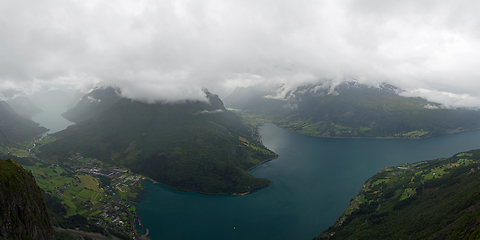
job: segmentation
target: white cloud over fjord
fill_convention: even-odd
[[[345,79],[356,79],[360,82],[375,85],[386,82],[407,90],[408,95],[423,97],[450,106],[480,107],[480,70],[477,66],[480,58],[480,16],[475,10],[480,8],[478,1],[386,1],[374,0],[306,1],[183,1],[179,0],[153,1],[96,1],[92,0],[76,1],[52,0],[40,1],[26,0],[14,1],[0,0],[0,88],[18,88],[31,92],[46,86],[66,87],[87,90],[96,85],[112,85],[122,88],[122,93],[129,97],[146,101],[194,99],[205,98],[201,88],[208,88],[211,92],[227,95],[234,87],[258,84],[283,84],[287,88],[294,88],[298,85],[326,80],[335,82]]]

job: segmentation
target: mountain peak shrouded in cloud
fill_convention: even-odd
[[[479,107],[480,70],[477,66],[480,55],[480,36],[478,29],[480,18],[476,10],[480,4],[474,1],[401,1],[392,3],[376,0],[302,1],[147,1],[67,1],[51,0],[43,1],[0,1],[0,53],[0,89],[18,89],[29,95],[45,86],[76,89],[86,93],[98,84],[122,88],[122,95],[147,102],[194,100],[205,100],[202,88],[207,88],[225,98],[235,87],[262,84],[282,84],[288,88],[317,83],[326,79],[339,82],[352,78],[363,84],[375,86],[385,82],[406,90],[404,94],[423,97],[453,107]]]

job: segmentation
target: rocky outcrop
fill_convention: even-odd
[[[49,214],[40,190],[32,174],[28,172],[20,165],[11,160],[0,160],[0,239],[54,239],[54,231],[51,223]]]

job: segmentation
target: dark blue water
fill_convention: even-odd
[[[261,129],[262,142],[270,149],[279,154],[278,158],[262,165],[251,171],[252,176],[273,179],[272,185],[245,196],[211,196],[194,193],[176,191],[160,185],[145,181],[146,188],[143,201],[138,206],[138,211],[152,239],[311,239],[334,223],[335,219],[341,215],[347,206],[349,200],[356,195],[365,181],[384,167],[400,164],[451,156],[458,152],[480,148],[480,131],[475,131],[442,136],[421,140],[383,139],[335,139],[311,137],[283,130],[272,124],[266,124]]]

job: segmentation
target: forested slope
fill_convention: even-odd
[[[47,131],[48,129],[39,126],[39,124],[32,121],[19,115],[4,101],[0,101],[0,145],[5,144],[13,144],[21,142],[27,140],[32,139],[36,136],[41,134]]]
[[[438,104],[432,103],[420,98],[403,97],[397,94],[402,90],[390,85],[383,85],[376,88],[352,82],[346,82],[332,89],[321,85],[312,85],[304,86],[288,92],[282,97],[278,98],[276,90],[261,90],[255,87],[243,88],[237,88],[230,96],[225,99],[227,106],[244,110],[247,114],[253,114],[271,121],[282,128],[309,135],[329,137],[392,137],[409,138],[428,137],[455,132],[476,129],[480,128],[480,112],[476,110],[460,109],[449,109],[443,108]]]
[[[190,101],[179,103],[165,103],[149,104],[120,97],[115,95],[108,101],[95,101],[94,94],[103,95],[99,93],[90,94],[90,104],[96,104],[89,109],[104,109],[103,111],[96,111],[90,119],[82,119],[79,123],[53,135],[57,140],[39,148],[38,156],[49,161],[61,163],[68,160],[73,154],[80,153],[84,156],[93,157],[103,161],[118,165],[122,165],[162,183],[177,189],[213,194],[226,194],[247,192],[270,185],[270,180],[253,178],[247,170],[276,155],[268,150],[255,138],[251,128],[245,126],[236,114],[225,109],[221,100],[215,95],[206,93],[210,102]],[[105,91],[104,88],[96,91]]]
[[[467,152],[460,153],[446,159],[440,159],[386,168],[369,179],[364,185],[358,196],[351,200],[347,209],[334,225],[322,233],[317,239],[480,239],[480,149]]]

